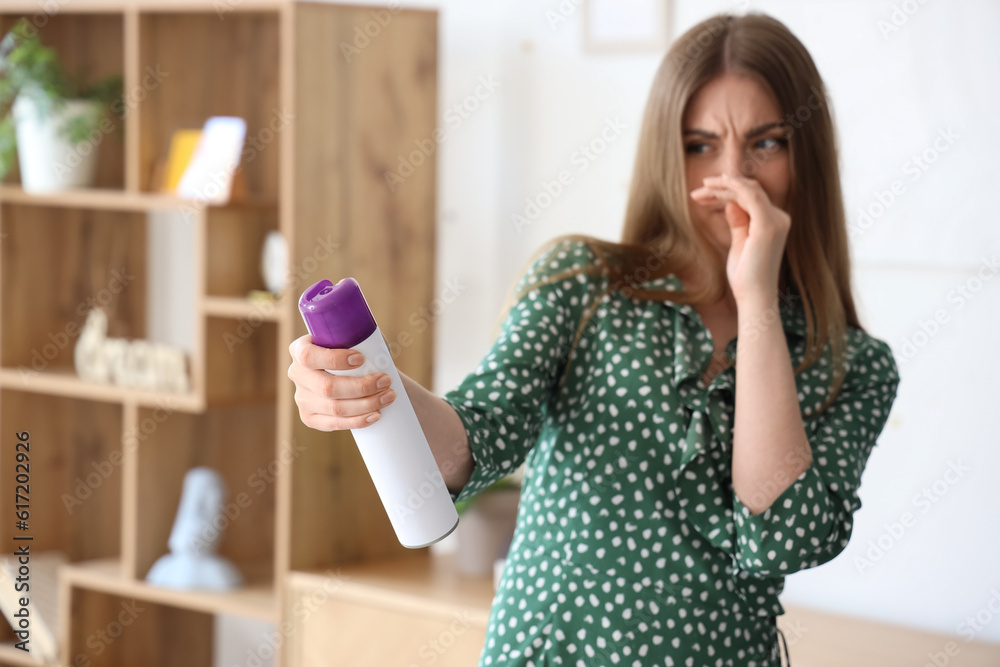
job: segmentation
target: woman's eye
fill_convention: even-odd
[[[788,139],[783,137],[769,137],[757,141],[754,145],[754,150],[762,150],[769,153],[774,152],[788,146]],[[711,148],[710,144],[698,142],[696,143],[690,143],[685,145],[685,153],[690,154],[702,154],[708,152]]]
[[[757,147],[767,151],[777,150],[778,148],[787,146],[788,140],[782,137],[771,137],[760,140],[757,144]]]

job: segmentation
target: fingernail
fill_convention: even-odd
[[[387,404],[395,398],[396,394],[393,390],[389,390],[382,396],[380,400],[383,405]]]
[[[383,389],[391,385],[391,379],[387,374],[378,380],[377,385],[377,389]]]
[[[364,363],[364,359],[363,355],[359,354],[354,354],[349,356],[347,361],[351,365],[355,366],[359,366]]]
[[[376,421],[381,417],[380,413],[374,413],[367,418],[367,422],[371,423]]]

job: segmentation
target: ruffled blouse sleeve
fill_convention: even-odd
[[[456,502],[465,500],[511,473],[522,463],[537,440],[560,376],[566,364],[582,313],[591,302],[595,288],[595,273],[580,272],[558,279],[567,272],[594,264],[596,256],[584,242],[574,239],[558,239],[549,246],[517,282],[516,291],[531,285],[538,285],[513,304],[501,325],[501,331],[476,369],[442,397],[455,409],[465,426],[474,463],[471,479],[455,497]]]
[[[837,398],[823,413],[804,422],[813,455],[812,464],[762,513],[753,516],[735,493],[733,497],[736,538],[735,557],[739,567],[750,573],[766,576],[783,575],[824,564],[837,556],[846,548],[852,532],[854,514],[861,506],[859,491],[863,471],[876,442],[886,423],[900,380],[897,367],[889,346],[881,340],[868,337],[849,359],[850,366]]]
[[[697,374],[711,356],[711,344],[696,344],[699,327],[691,324],[691,318],[679,318],[676,335],[675,374],[678,379],[678,394],[689,420],[681,444],[681,460],[675,476],[681,518],[687,520],[705,541],[732,557],[732,586],[752,614],[759,616],[784,614],[779,598],[787,574],[826,563],[844,550],[851,535],[854,512],[862,505],[858,496],[863,470],[894,402],[899,381],[898,369],[888,344],[857,330],[848,338],[845,379],[834,402],[822,413],[809,418],[812,406],[803,409],[804,425],[814,457],[811,465],[764,512],[753,516],[736,494],[731,484],[731,450],[734,409],[732,398],[736,384],[734,366],[722,371],[708,394],[697,387]],[[823,370],[815,365],[797,376],[800,398],[806,391],[818,407],[830,385]],[[781,306],[786,326],[796,327],[802,312],[793,307]],[[729,344],[727,352],[732,359],[736,341]],[[828,346],[826,353],[828,364],[832,355]],[[691,313],[685,305],[681,312]]]

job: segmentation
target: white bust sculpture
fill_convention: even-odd
[[[168,542],[170,553],[159,558],[147,574],[146,581],[154,585],[180,589],[198,589],[227,590],[241,585],[243,581],[239,571],[227,560],[216,554],[221,537],[217,521],[222,514],[222,506],[225,495],[225,483],[216,471],[207,467],[195,467],[186,474],[177,515]]]

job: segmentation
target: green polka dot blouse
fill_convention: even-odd
[[[821,565],[841,553],[850,538],[862,472],[895,398],[899,376],[889,345],[852,327],[847,334],[846,379],[834,404],[811,420],[829,392],[832,356],[829,344],[822,359],[796,377],[801,410],[813,453],[813,464],[764,512],[753,517],[733,491],[730,473],[736,365],[724,369],[705,388],[701,376],[714,351],[711,335],[691,305],[635,299],[617,290],[604,294],[610,278],[600,274],[584,274],[537,287],[518,301],[507,314],[500,333],[477,368],[444,396],[464,422],[475,463],[471,479],[455,499],[468,499],[526,462],[515,533],[491,611],[479,667],[500,664],[523,666],[672,665],[734,667],[779,667],[777,616],[785,612],[779,600],[786,574]],[[521,279],[518,288],[597,258],[580,240],[564,239],[552,245]],[[778,301],[793,365],[805,355],[805,321],[799,298]],[[598,297],[600,302],[582,333],[563,382],[559,381],[584,312]],[[673,274],[641,284],[646,289],[681,289],[681,281]],[[735,363],[736,340],[725,351]]]

